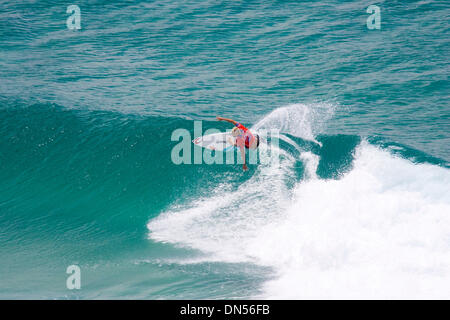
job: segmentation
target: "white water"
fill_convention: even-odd
[[[236,191],[231,191],[225,186],[216,190],[216,196],[201,199],[182,208],[173,208],[148,223],[151,239],[197,249],[206,254],[202,259],[227,262],[247,262],[272,267],[277,277],[264,285],[262,298],[450,298],[450,170],[428,164],[415,164],[363,142],[357,149],[352,169],[338,180],[321,180],[315,175],[320,158],[308,151],[299,155],[306,168],[305,178],[289,191],[286,182],[293,177],[295,160],[281,151],[280,166],[275,162],[259,166],[256,173]],[[307,138],[306,133],[296,133]]]
[[[450,172],[446,169],[430,165],[417,165],[364,143],[357,150],[353,169],[339,180],[327,180],[311,179],[298,184],[295,190],[293,200],[282,221],[266,226],[248,249],[256,255],[258,263],[273,266],[278,274],[278,278],[265,284],[265,298],[450,298]]]

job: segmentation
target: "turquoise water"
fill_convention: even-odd
[[[13,1],[0,4],[0,298],[91,299],[99,298],[194,299],[217,298],[406,298],[426,297],[449,298],[450,272],[450,118],[449,97],[450,7],[447,1],[331,1],[327,3],[292,1],[172,1],[77,1],[81,11],[81,30],[67,30],[67,5],[57,1]],[[186,128],[194,138],[194,120],[202,120],[203,128],[231,129],[229,125],[214,121],[216,115],[233,118],[256,130],[273,129],[281,131],[279,163],[264,161],[243,172],[239,165],[174,165],[170,153],[178,141],[170,141],[173,130]],[[66,289],[66,267],[77,264],[81,270],[81,290]],[[381,11],[381,29],[369,30],[366,25],[368,5],[377,4]]]

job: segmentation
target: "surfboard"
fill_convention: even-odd
[[[234,150],[235,146],[231,143],[234,139],[229,132],[224,132],[220,133],[215,133],[198,137],[192,141],[195,145],[212,150],[221,151],[225,152],[230,150]]]

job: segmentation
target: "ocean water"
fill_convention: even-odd
[[[257,1],[78,1],[74,4],[57,1],[0,1],[0,298],[81,299],[398,298],[450,298],[450,109],[449,64],[450,38],[448,1]],[[170,139],[175,129],[187,129],[194,139],[194,121],[202,121],[203,130],[214,128],[226,131],[231,126],[214,120],[216,115],[233,118],[256,130],[280,130],[277,162],[266,154],[245,173],[239,165],[174,164],[170,155],[177,142]],[[80,6],[81,30],[69,30],[66,24],[68,4]],[[81,289],[68,290],[66,283],[69,265],[77,265],[81,272]],[[381,9],[380,29],[368,29],[366,8],[373,3]],[[261,152],[269,146],[262,142]]]

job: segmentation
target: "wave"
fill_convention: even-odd
[[[272,161],[272,153],[260,152],[265,159],[244,174],[238,165],[174,165],[170,159],[170,151],[176,143],[170,140],[174,128],[185,128],[193,133],[193,121],[179,118],[134,116],[111,112],[68,110],[56,105],[38,104],[28,107],[0,107],[1,191],[2,214],[0,224],[4,232],[0,238],[1,245],[12,255],[28,257],[38,251],[41,258],[65,257],[68,246],[73,256],[83,256],[88,263],[98,262],[99,257],[132,255],[130,249],[144,233],[151,239],[152,255],[164,263],[163,257],[168,257],[168,263],[190,264],[199,262],[244,263],[264,268],[272,269],[274,277],[260,275],[267,280],[253,297],[274,298],[349,298],[444,297],[449,281],[449,200],[446,194],[450,186],[448,163],[402,145],[377,138],[363,138],[352,135],[324,135],[316,121],[333,113],[329,108],[316,105],[295,105],[275,110],[259,122],[259,128],[275,128],[279,122],[282,128],[277,161]],[[159,253],[166,249],[154,242],[190,249],[180,254]],[[221,123],[204,121],[203,129],[218,127]],[[302,128],[282,122],[301,119]],[[265,144],[261,144],[261,149],[270,148]]]

